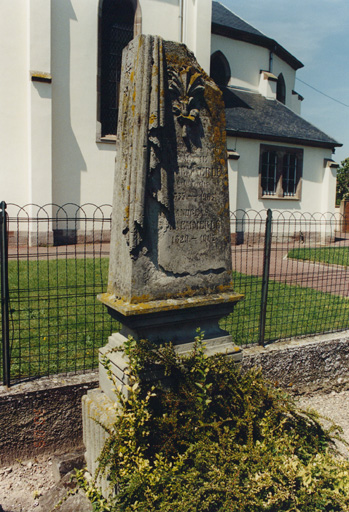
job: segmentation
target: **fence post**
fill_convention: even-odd
[[[1,232],[0,241],[0,254],[1,276],[1,308],[2,330],[3,381],[3,385],[10,387],[10,354],[9,331],[9,297],[8,274],[8,251],[7,228],[7,221],[6,204],[3,200],[0,204],[0,228]]]
[[[263,262],[263,275],[262,279],[261,302],[260,318],[259,327],[259,334],[258,345],[264,346],[265,331],[266,317],[267,306],[270,265],[271,241],[272,215],[272,209],[267,209],[267,215],[265,231],[264,253]]]

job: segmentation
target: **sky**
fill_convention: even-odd
[[[220,2],[257,29],[276,41],[303,63],[304,67],[298,70],[295,90],[304,97],[301,108],[301,116],[342,144],[342,148],[337,148],[333,159],[339,163],[349,156],[349,0],[285,0],[220,0]],[[333,97],[335,101],[321,94],[302,82],[300,80],[327,95]]]

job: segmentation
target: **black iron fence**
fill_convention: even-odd
[[[223,322],[238,344],[245,345],[253,343],[265,344],[273,341],[294,337],[338,331],[349,328],[349,258],[349,225],[343,217],[338,214],[306,214],[283,211],[238,211],[231,214],[232,248],[232,260],[234,288],[245,295],[244,301],[238,304],[234,313]]]
[[[31,205],[24,207],[8,204],[5,217],[5,204],[1,203],[2,262],[2,338],[3,354],[2,377],[4,384],[45,375],[74,372],[82,372],[98,366],[98,348],[103,345],[112,331],[119,328],[107,313],[105,307],[96,300],[96,295],[106,289],[108,265],[111,212],[111,205],[96,206],[89,204],[81,207],[69,204],[63,206],[49,205],[42,207]]]
[[[98,362],[98,348],[105,344],[108,336],[119,329],[119,325],[111,320],[104,307],[96,299],[97,294],[106,290],[107,282],[111,212],[111,205],[47,205],[43,207],[28,205],[24,207],[0,204],[1,249],[2,353],[1,377],[5,385],[31,378],[62,373],[83,372],[96,367]],[[243,346],[255,343],[263,344],[287,338],[349,329],[349,235],[346,221],[337,214],[312,215],[268,210],[260,212],[250,211],[238,211],[231,214],[232,260],[234,289],[246,295],[229,317],[222,319],[222,326],[231,333],[235,342]]]

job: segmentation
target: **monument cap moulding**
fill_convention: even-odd
[[[108,291],[99,296],[111,315],[123,324],[121,334],[147,338],[154,341],[171,341],[175,344],[193,340],[197,326],[205,332],[205,340],[228,335],[218,327],[218,319],[229,313],[241,296],[233,291],[231,280],[231,260],[227,160],[224,107],[220,90],[198,64],[193,54],[182,44],[166,41],[157,36],[140,35],[130,42],[123,55],[117,138],[117,153],[114,190]]]

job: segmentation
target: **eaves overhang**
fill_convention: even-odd
[[[282,143],[286,143],[296,145],[311,147],[318,147],[330,149],[333,151],[337,147],[342,147],[343,144],[336,142],[325,141],[317,140],[305,139],[294,137],[289,137],[274,135],[263,134],[254,132],[244,131],[227,128],[226,132],[227,136],[231,136],[243,138],[261,140]]]

